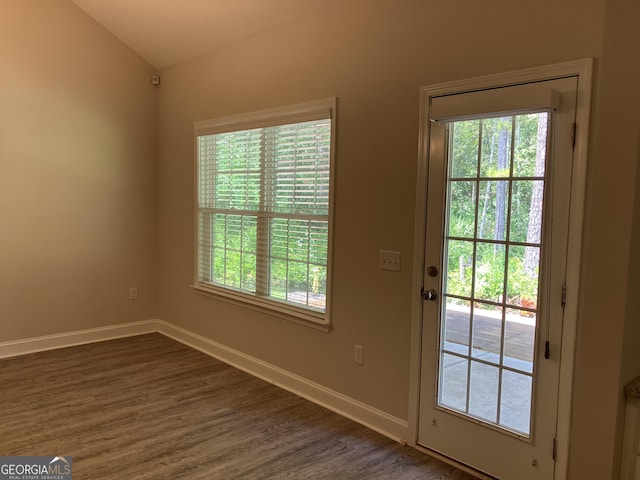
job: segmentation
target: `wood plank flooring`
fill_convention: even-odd
[[[74,480],[172,479],[330,479],[334,480],[375,479],[474,480],[471,476],[409,447],[405,447],[347,419],[158,334],[150,334],[0,360],[0,455],[69,455],[73,457]]]

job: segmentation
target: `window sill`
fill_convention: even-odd
[[[308,311],[286,304],[277,302],[228,289],[220,288],[214,286],[197,284],[191,286],[196,294],[214,298],[280,318],[327,333],[332,329],[330,323],[326,318],[325,314]]]

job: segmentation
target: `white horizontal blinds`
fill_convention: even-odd
[[[331,121],[326,113],[320,119],[239,131],[198,135],[199,198],[198,213],[198,281],[209,285],[225,287],[320,312],[325,312],[326,298],[331,150]]]
[[[266,204],[271,212],[293,215],[319,215],[328,218],[330,159],[330,120],[321,120],[274,127],[265,129],[265,138],[267,182],[272,187],[267,192]]]
[[[261,140],[261,133],[260,129],[200,137],[202,158],[200,175],[201,187],[201,202],[208,203],[208,207],[224,210],[248,210],[255,211],[259,210],[260,196]]]
[[[278,126],[265,129],[266,188],[265,205],[270,215],[269,230],[270,242],[269,265],[270,296],[285,301],[304,305],[309,308],[323,310],[326,306],[329,196],[331,148],[331,120],[319,120]]]

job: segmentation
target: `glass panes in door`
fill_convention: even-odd
[[[547,181],[546,172],[548,113],[543,112],[449,123],[447,195],[444,235],[442,302],[439,354],[438,406],[525,437],[531,434],[532,398],[535,370],[536,321],[539,315],[538,295],[542,239],[544,194]]]

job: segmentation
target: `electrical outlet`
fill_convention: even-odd
[[[354,363],[358,364],[359,365],[363,365],[364,357],[364,347],[359,345],[355,345],[354,348]]]
[[[136,300],[138,297],[138,288],[136,287],[130,287],[129,292],[129,299],[132,300]]]
[[[392,251],[380,250],[379,255],[379,268],[384,270],[399,271],[401,270],[401,256],[400,252]]]

